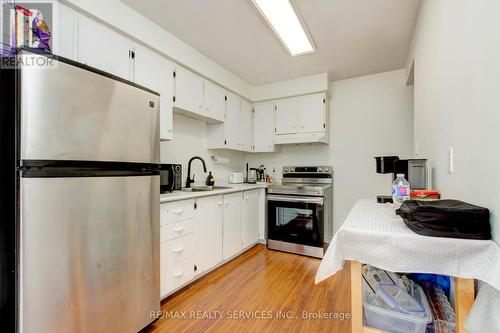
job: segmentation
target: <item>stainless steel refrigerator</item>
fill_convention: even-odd
[[[16,54],[17,64],[15,69],[1,69],[0,74],[0,181],[0,307],[3,331],[30,332],[137,332],[154,320],[154,313],[160,309],[159,262],[159,97],[157,93],[97,70],[60,57],[24,50]],[[48,60],[50,65],[39,67]]]

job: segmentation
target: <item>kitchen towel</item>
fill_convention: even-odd
[[[471,333],[480,332],[500,332],[500,317],[486,315],[495,309],[500,309],[500,249],[494,241],[488,240],[472,240],[421,236],[416,234],[406,227],[401,217],[397,216],[393,204],[379,204],[370,199],[357,201],[342,226],[334,236],[317,272],[315,283],[319,283],[342,269],[345,260],[353,260],[369,264],[388,271],[412,273],[427,273],[454,276],[465,278],[473,278],[483,282],[479,291],[475,302],[466,322],[466,327]]]

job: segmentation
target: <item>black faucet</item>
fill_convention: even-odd
[[[201,161],[203,165],[204,172],[206,173],[207,171],[206,164],[204,160],[200,157],[199,156],[195,156],[191,158],[188,163],[188,172],[186,182],[186,188],[190,188],[191,184],[194,183],[194,174],[192,179],[191,177],[191,164],[193,160],[197,159]]]

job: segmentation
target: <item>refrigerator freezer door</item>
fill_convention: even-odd
[[[21,160],[78,160],[159,163],[159,96],[134,86],[88,70],[58,60],[53,67],[21,66]],[[20,57],[44,57],[40,55],[22,53]]]
[[[20,332],[26,333],[89,332],[137,332],[154,320],[153,313],[160,309],[159,260],[159,176],[139,176],[133,177],[56,178],[24,178],[20,180],[21,201],[20,244]]]

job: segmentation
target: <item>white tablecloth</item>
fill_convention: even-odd
[[[480,332],[500,332],[500,316],[492,315],[500,312],[500,250],[496,242],[483,240],[470,240],[436,237],[429,237],[418,235],[406,227],[402,219],[396,215],[392,204],[379,204],[372,200],[359,200],[352,209],[342,226],[335,235],[321,263],[316,276],[316,284],[331,276],[342,269],[344,260],[353,260],[369,264],[388,271],[412,273],[428,273],[476,279],[482,281],[476,300],[467,320],[466,327],[471,333]]]

